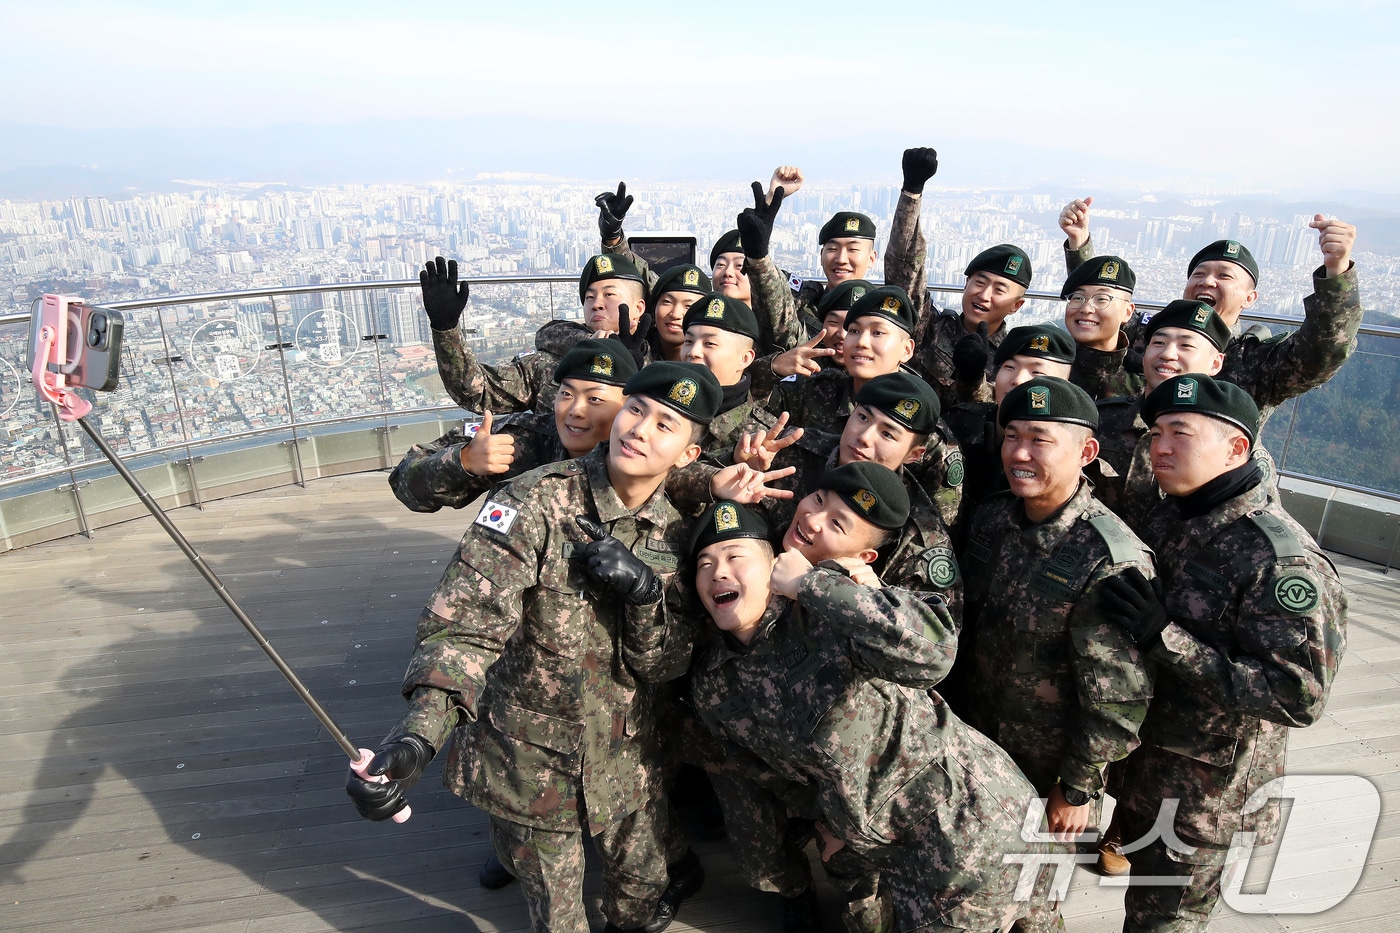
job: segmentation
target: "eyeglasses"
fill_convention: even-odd
[[[1071,309],[1076,309],[1088,304],[1096,311],[1106,310],[1115,300],[1122,300],[1120,296],[1107,293],[1099,293],[1091,296],[1087,296],[1076,294],[1067,299],[1067,306]]]

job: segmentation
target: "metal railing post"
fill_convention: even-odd
[[[288,410],[288,421],[292,435],[291,445],[293,453],[294,483],[304,488],[306,484],[304,471],[300,453],[295,406],[290,388],[290,382],[286,362],[285,351],[291,344],[283,340],[275,296],[269,295],[268,297],[272,308],[276,338],[275,346],[277,350]]]

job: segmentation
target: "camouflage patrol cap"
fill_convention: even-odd
[[[998,412],[998,423],[1003,427],[1015,420],[1069,423],[1097,429],[1099,422],[1098,410],[1091,396],[1081,388],[1065,380],[1053,377],[1041,376],[1016,386],[1007,393],[1000,404]]]
[[[625,346],[615,339],[607,338],[603,339],[588,338],[579,341],[561,358],[554,372],[555,383],[562,383],[566,378],[619,386],[625,385],[638,371],[635,360]]]
[[[710,262],[712,269],[721,254],[735,252],[742,252],[742,245],[739,231],[735,229],[726,232],[716,241],[710,253]]]
[[[1029,356],[1072,365],[1076,354],[1076,345],[1073,339],[1063,328],[1047,324],[1017,326],[1009,330],[995,351],[994,364],[998,368],[1013,356]]]
[[[661,274],[649,292],[657,299],[669,292],[691,292],[704,295],[712,289],[711,276],[694,264],[682,263],[671,267]]]
[[[1249,272],[1254,282],[1258,282],[1258,264],[1248,249],[1236,240],[1221,239],[1209,244],[1194,255],[1188,265],[1188,278],[1200,263],[1210,261],[1226,261],[1235,263]]]
[[[1143,403],[1142,416],[1148,425],[1153,425],[1159,416],[1171,412],[1196,412],[1225,421],[1241,429],[1253,444],[1257,436],[1259,424],[1259,411],[1257,405],[1245,390],[1232,383],[1214,379],[1204,374],[1187,374],[1168,379],[1147,395]]]
[[[819,231],[819,245],[823,245],[830,240],[844,238],[856,238],[874,240],[877,234],[876,226],[871,218],[861,213],[845,211],[836,213]]]
[[[1144,329],[1144,341],[1150,342],[1155,331],[1165,327],[1179,328],[1200,332],[1219,350],[1224,351],[1231,337],[1230,329],[1207,302],[1185,299],[1179,299],[1171,302],[1162,310],[1155,313],[1147,322]]]
[[[831,491],[840,496],[853,510],[879,528],[893,530],[901,528],[908,519],[910,508],[908,492],[899,476],[887,467],[868,461],[858,461],[829,470],[822,475],[817,484],[818,489]]]
[[[670,407],[690,419],[703,424],[709,424],[717,414],[722,403],[723,391],[714,374],[703,365],[683,362],[656,361],[639,370],[624,386],[624,394],[650,397]]]
[[[721,500],[712,504],[700,517],[691,538],[690,552],[692,556],[714,543],[742,538],[754,538],[772,543],[772,533],[769,524],[762,515],[737,502]]]
[[[913,374],[901,371],[874,377],[866,382],[855,396],[854,403],[876,408],[917,434],[928,434],[936,429],[941,410],[938,396],[925,380]]]
[[[712,326],[756,340],[759,340],[759,328],[756,316],[747,304],[739,300],[725,296],[718,292],[708,292],[688,308],[683,320],[683,331],[694,325]]]
[[[1028,255],[1018,247],[1008,244],[1001,244],[985,250],[974,257],[965,270],[965,276],[970,277],[976,272],[983,271],[1009,279],[1016,282],[1024,287],[1028,287],[1032,278],[1032,269]]]
[[[868,291],[851,305],[845,319],[848,329],[858,318],[866,316],[879,316],[889,320],[912,335],[915,329],[915,313],[909,296],[900,286],[884,285]]]
[[[874,284],[862,279],[849,279],[841,282],[835,286],[827,289],[818,302],[816,316],[820,319],[832,311],[848,311],[852,305],[868,292],[877,288]]]
[[[1069,274],[1061,290],[1061,299],[1068,299],[1075,290],[1084,286],[1105,286],[1126,291],[1131,295],[1135,288],[1136,276],[1127,262],[1120,257],[1110,255],[1095,257],[1084,262]]]
[[[582,302],[587,288],[595,282],[608,279],[617,279],[635,281],[641,284],[644,298],[648,292],[645,278],[634,264],[624,257],[612,254],[603,254],[591,257],[585,265],[579,281],[579,297]]]

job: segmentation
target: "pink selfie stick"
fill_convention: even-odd
[[[362,778],[371,783],[387,783],[389,779],[384,775],[369,775],[365,772],[374,756],[374,751],[363,748],[359,748],[359,757],[353,760],[351,764],[352,770]],[[405,803],[402,809],[395,813],[391,818],[393,822],[404,823],[411,817],[412,811],[410,806]]]
[[[66,351],[67,309],[65,299],[58,295],[46,294],[43,298],[41,323],[36,338],[34,359],[31,368],[32,382],[39,396],[57,406],[59,417],[65,421],[78,420],[91,411],[92,404],[66,389],[65,365],[70,362],[62,358]]]

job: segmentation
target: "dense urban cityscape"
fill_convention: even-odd
[[[86,197],[57,201],[0,201],[0,280],[10,311],[25,311],[45,291],[59,291],[99,302],[234,290],[413,280],[422,261],[438,254],[458,258],[467,277],[573,275],[598,248],[594,184],[484,178],[472,184],[344,186],[306,190],[275,184],[185,184],[182,192],[117,199]],[[288,423],[317,421],[358,412],[399,411],[450,404],[437,379],[426,319],[412,286],[177,305],[128,313],[122,385],[98,407],[103,430],[122,451],[132,452]],[[1227,235],[1248,245],[1265,270],[1258,309],[1299,315],[1319,256],[1309,214],[1245,215],[1222,199],[1144,194],[1117,204],[1104,197],[1094,203],[1091,232],[1098,250],[1126,256],[1138,272],[1138,297],[1165,301],[1178,294],[1186,258],[1208,240]],[[930,283],[960,284],[965,263],[979,250],[999,242],[1016,242],[1033,258],[1035,290],[1057,290],[1064,272],[1057,216],[1064,200],[1045,193],[986,190],[930,190],[923,211]],[[76,431],[63,437],[26,382],[27,326],[0,327],[0,399],[5,443],[0,476],[17,479],[64,465],[66,443],[74,459],[84,458]],[[500,359],[530,347],[532,333],[545,319],[577,315],[576,293],[569,284],[482,284],[475,286],[466,326],[483,359]],[[864,210],[887,232],[898,193],[897,187],[809,185],[783,205],[771,247],[778,263],[801,278],[819,277],[817,230],[835,210]],[[750,197],[745,187],[639,185],[626,225],[629,232],[683,231],[697,236],[699,263]],[[1367,252],[1362,229],[1358,252],[1368,307],[1392,309],[1400,283],[1398,258]],[[1028,305],[1020,321],[1058,318],[1059,304],[1045,301]]]

